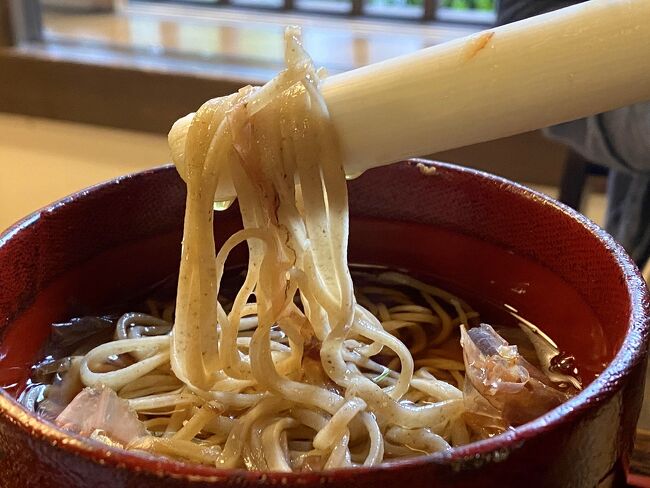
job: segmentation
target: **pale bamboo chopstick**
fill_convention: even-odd
[[[356,175],[368,169],[410,157],[424,155],[540,128],[650,99],[650,0],[592,0],[581,4],[522,21],[331,77],[324,82],[322,90],[339,137],[347,174]],[[173,157],[181,157],[185,134],[192,114],[175,124],[171,136],[176,142]],[[216,192],[223,197],[232,196],[227,183]]]

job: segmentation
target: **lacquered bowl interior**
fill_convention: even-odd
[[[421,275],[433,276],[468,299],[509,305],[550,334],[562,349],[574,355],[589,380],[599,377],[568,404],[514,432],[434,458],[403,463],[402,469],[420,469],[422,463],[460,466],[479,455],[509,449],[544,432],[559,428],[573,429],[580,420],[581,410],[587,411],[617,393],[625,381],[638,381],[647,334],[645,288],[634,266],[611,239],[586,220],[540,196],[499,179],[445,165],[438,166],[436,172],[422,171],[413,162],[372,171],[349,184],[351,213],[350,262],[402,267]],[[135,294],[178,269],[185,189],[171,168],[142,174],[94,189],[44,211],[13,230],[0,241],[0,318],[4,327],[0,349],[0,375],[9,397],[19,391],[47,336],[51,322],[86,313]],[[138,469],[205,476],[218,473],[215,469],[150,459],[126,453],[113,453],[110,457]],[[1,407],[34,437],[54,439],[66,436],[46,425],[25,420],[24,413],[4,395]],[[626,451],[641,399],[638,386],[624,405],[623,440],[618,450]],[[216,215],[215,232],[219,243],[241,226],[236,207]],[[93,445],[80,448],[83,456],[98,460],[107,450]],[[450,472],[445,475],[462,480],[469,475]]]

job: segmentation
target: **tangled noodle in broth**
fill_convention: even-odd
[[[327,108],[319,91],[321,77],[300,44],[297,29],[286,30],[286,69],[262,88],[246,87],[232,95],[206,102],[193,117],[185,145],[185,156],[175,163],[188,188],[181,263],[174,319],[170,309],[159,315],[126,314],[118,321],[114,339],[68,360],[67,371],[76,371],[85,389],[63,403],[55,419],[59,425],[110,444],[222,467],[285,471],[316,470],[359,465],[372,466],[389,459],[437,452],[500,432],[558,405],[576,390],[570,387],[559,388],[487,325],[466,330],[477,315],[461,298],[397,272],[380,272],[355,293],[347,261],[348,215],[346,180]],[[234,182],[244,228],[230,236],[216,255],[213,231],[213,201],[217,185],[226,177]],[[244,283],[226,307],[218,299],[227,258],[232,249],[245,242],[249,255]],[[458,341],[460,331],[466,360],[445,353],[444,344]]]

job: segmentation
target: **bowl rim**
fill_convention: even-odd
[[[107,446],[103,443],[67,432],[46,420],[40,419],[0,388],[0,415],[28,435],[93,462],[123,470],[147,472],[159,477],[180,478],[189,482],[210,482],[239,480],[245,482],[312,483],[382,472],[423,467],[428,464],[451,465],[458,468],[469,462],[473,466],[486,462],[501,460],[527,440],[539,434],[551,431],[573,421],[585,410],[599,406],[618,392],[632,369],[644,361],[650,330],[650,309],[647,285],[636,265],[621,246],[604,230],[579,212],[537,191],[502,177],[482,171],[453,164],[421,159],[410,159],[399,164],[410,166],[416,172],[419,165],[433,166],[452,172],[468,175],[499,186],[501,190],[552,208],[556,212],[580,225],[599,241],[623,274],[630,303],[630,317],[624,340],[615,356],[599,376],[576,396],[536,419],[497,436],[456,448],[450,451],[401,460],[372,467],[341,468],[328,471],[300,473],[259,472],[200,465]],[[42,215],[54,212],[60,207],[84,199],[88,194],[100,192],[126,181],[143,178],[172,170],[174,165],[166,165],[121,176],[89,187],[67,196],[32,213],[0,233],[0,249],[18,234],[37,222]]]

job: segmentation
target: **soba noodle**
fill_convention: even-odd
[[[185,145],[184,158],[174,162],[188,187],[180,272],[175,308],[156,311],[157,316],[127,313],[118,321],[114,340],[97,346],[77,360],[82,383],[86,387],[56,419],[62,425],[110,444],[222,467],[282,471],[330,469],[357,465],[372,466],[390,459],[443,451],[510,427],[475,389],[466,389],[464,362],[445,351],[446,344],[458,342],[460,329],[477,323],[477,314],[459,297],[398,272],[379,271],[355,292],[347,261],[348,215],[346,180],[327,108],[319,91],[322,76],[302,48],[297,29],[286,30],[285,70],[262,88],[246,87],[232,95],[206,102],[193,117]],[[234,182],[244,228],[233,234],[216,254],[213,233],[213,200],[218,184],[228,177]],[[248,246],[248,264],[243,284],[227,307],[217,301],[228,256],[237,245]],[[80,422],[78,412],[108,412],[123,425],[119,434],[104,416],[92,414]],[[551,392],[550,408],[567,397],[543,380],[541,386]],[[463,328],[463,341],[473,340]]]

